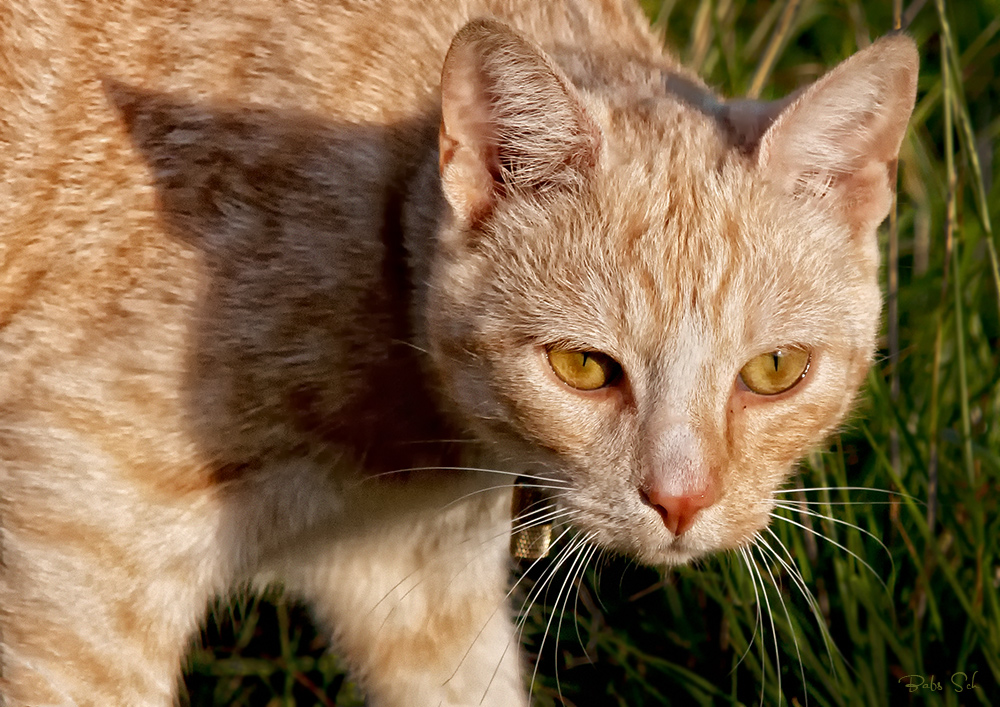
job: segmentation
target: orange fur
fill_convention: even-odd
[[[576,526],[607,546],[653,563],[672,564],[745,543],[766,524],[773,492],[800,458],[840,424],[869,366],[880,311],[875,230],[890,205],[894,162],[914,98],[917,58],[910,39],[883,38],[789,100],[770,105],[723,101],[666,53],[635,7],[610,0],[359,2],[12,0],[0,6],[0,495],[0,695],[7,704],[162,705],[173,701],[180,659],[211,598],[241,583],[280,582],[312,605],[376,705],[525,705],[527,700],[505,603],[510,494],[506,478],[480,469],[548,477]],[[795,388],[765,399],[740,386],[737,373],[750,358],[793,343],[814,351],[808,374]],[[565,386],[547,366],[545,347],[598,350],[618,361],[624,373],[614,385],[588,394]],[[707,489],[712,501],[681,523],[667,524],[648,499]]]

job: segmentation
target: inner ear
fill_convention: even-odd
[[[757,163],[767,178],[793,197],[809,199],[858,233],[870,233],[888,213],[895,181],[895,164],[915,100],[918,65],[918,56],[914,42],[904,35],[890,35],[852,56],[808,88],[776,118],[761,140]]]
[[[439,164],[445,196],[459,219],[471,226],[489,215],[498,200],[513,192],[543,191],[579,182],[596,160],[601,135],[575,90],[563,73],[541,50],[506,25],[489,19],[471,22],[457,33],[445,61],[441,83],[442,117],[439,144]]]
[[[439,137],[439,167],[446,197],[454,210],[470,223],[478,222],[488,214],[502,187],[502,181],[498,150],[499,128],[495,120],[479,63],[472,54],[474,48],[468,43],[458,44],[457,40],[448,54],[442,79],[442,118]]]

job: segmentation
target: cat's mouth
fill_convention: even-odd
[[[688,514],[680,518],[671,518],[671,508],[664,509],[640,489],[641,509],[645,516],[643,523],[631,523],[632,532],[629,536],[610,537],[610,545],[620,542],[622,551],[649,565],[662,566],[680,566],[707,556],[732,551],[751,543],[757,532],[767,525],[767,512],[762,515],[755,509],[729,507],[724,499],[718,499],[712,504],[697,508],[680,509]]]
[[[708,555],[744,546],[758,529],[766,524],[767,517],[745,517],[736,509],[723,509],[726,500],[715,494],[711,496],[668,496],[641,488],[633,488],[615,501],[603,496],[550,493],[551,484],[539,483],[539,477],[520,475],[514,482],[511,499],[510,556],[516,560],[534,561],[549,556],[555,542],[565,534],[557,529],[567,523],[573,526],[585,544],[596,545],[631,556],[646,564],[661,566],[680,566]]]

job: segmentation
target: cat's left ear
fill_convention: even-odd
[[[490,214],[499,200],[513,193],[536,192],[578,183],[596,161],[600,143],[600,131],[587,113],[577,93],[560,69],[539,49],[508,26],[493,20],[473,20],[457,33],[446,57],[442,74],[442,119],[439,143],[439,163],[444,193],[458,219],[468,226],[475,226]]]
[[[886,36],[849,58],[806,89],[781,111],[762,137],[757,154],[759,166],[768,178],[794,197],[816,200],[820,207],[859,234],[870,233],[889,213],[895,181],[895,168],[899,150],[915,101],[919,59],[915,43],[904,34]]]

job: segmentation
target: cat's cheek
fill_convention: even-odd
[[[737,379],[733,385],[728,403],[726,431],[729,450],[729,470],[726,496],[740,498],[741,502],[726,515],[727,520],[719,549],[729,549],[743,545],[768,524],[774,492],[793,474],[796,463],[806,451],[818,443],[841,418],[841,408],[838,396],[843,397],[843,371],[825,355],[815,352],[804,377],[786,391],[775,395],[762,395],[753,392]]]

